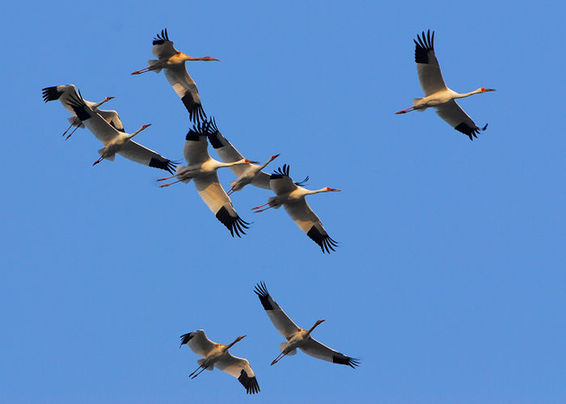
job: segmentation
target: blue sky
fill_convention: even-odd
[[[530,5],[514,2],[415,2],[376,4],[365,2],[173,2],[168,7],[130,2],[62,3],[13,3],[4,6],[4,73],[1,122],[5,151],[2,161],[4,176],[1,291],[3,330],[0,334],[0,400],[8,402],[201,402],[355,400],[359,402],[563,402],[566,398],[566,345],[564,139],[562,120],[564,5],[554,1]],[[281,209],[254,216],[250,208],[267,200],[269,192],[249,188],[233,196],[234,207],[253,225],[245,238],[233,240],[200,199],[192,184],[159,189],[154,181],[163,174],[120,158],[91,167],[101,146],[87,130],[79,130],[67,143],[60,137],[68,116],[59,103],[42,103],[41,88],[73,82],[90,101],[115,96],[111,102],[130,133],[144,123],[154,124],[136,139],[170,158],[180,160],[189,123],[184,108],[162,75],[129,76],[151,57],[151,38],[166,26],[177,48],[192,56],[213,56],[222,62],[189,64],[207,113],[215,117],[223,134],[248,158],[262,160],[281,152],[271,169],[288,162],[295,177],[310,176],[310,188],[336,187],[344,192],[313,196],[309,201],[332,237],[341,243],[336,253],[325,257]],[[432,110],[400,116],[392,114],[422,95],[413,58],[413,38],[427,28],[436,30],[436,51],[448,86],[461,93],[485,86],[498,91],[461,100],[461,105],[479,125],[490,125],[473,143],[440,120]],[[328,320],[313,333],[321,341],[362,361],[357,370],[320,361],[300,353],[270,367],[282,338],[270,323],[252,289],[259,280],[265,281],[273,297],[301,327],[310,327],[319,317]],[[232,349],[232,354],[249,358],[263,391],[250,398],[233,378],[216,370],[190,382],[186,375],[196,367],[197,356],[177,343],[179,335],[202,327],[214,341],[229,342],[242,333],[249,336]],[[233,179],[228,171],[219,173],[224,185]]]

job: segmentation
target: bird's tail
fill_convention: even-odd
[[[279,344],[280,346],[280,351],[283,352],[287,346],[287,342],[283,342]],[[296,349],[294,349],[290,351],[286,354],[292,356],[296,354]]]
[[[214,365],[212,364],[211,364],[205,369],[211,371],[214,369]],[[199,359],[198,361],[199,365],[202,365],[204,363],[205,359]]]
[[[115,159],[115,154],[111,154],[111,155],[105,157],[103,158],[110,161],[114,161]],[[102,148],[98,150],[98,153],[102,156],[106,148]]]
[[[275,209],[278,209],[281,205],[277,203],[276,204],[277,198],[277,197],[270,197],[269,196],[268,201],[269,206]]]
[[[80,127],[78,128],[83,128],[85,127],[81,120],[80,122],[77,117],[68,117],[67,119],[71,125],[76,126]],[[77,125],[77,120],[80,123],[78,124]]]
[[[184,178],[181,176],[178,175],[183,172],[188,168],[185,166],[181,165],[177,165],[175,174],[177,175],[178,180],[186,184],[190,182],[191,178]]]
[[[153,71],[156,73],[161,73],[159,72],[163,69],[160,67],[153,67],[158,64],[160,63],[158,62],[160,61],[151,59],[152,60],[148,60],[148,66],[151,68],[149,69]]]

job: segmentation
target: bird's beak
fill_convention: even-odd
[[[110,97],[106,97],[107,101],[114,99],[116,97],[111,96]]]
[[[496,89],[485,89],[485,92],[489,92],[496,91]]]
[[[151,122],[150,124],[146,124],[144,125],[144,129],[148,127],[152,126]]]
[[[253,161],[246,159],[245,158],[245,162],[251,164],[259,164],[259,162],[257,161]]]
[[[339,192],[342,190],[340,189],[335,189],[331,188],[330,190],[334,192]],[[324,320],[323,320],[321,321],[326,321]]]
[[[188,60],[191,61],[221,61],[218,59],[207,56],[199,58],[194,58],[187,55]]]
[[[275,158],[279,157],[280,154],[276,154],[276,155],[271,156],[271,160],[274,160]]]

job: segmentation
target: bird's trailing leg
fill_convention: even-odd
[[[231,187],[227,192],[228,197],[229,196],[235,192],[234,188]]]
[[[287,354],[283,352],[279,354],[271,363],[271,365],[273,365],[283,358],[286,354],[287,356]]]
[[[93,163],[93,167],[94,166],[100,163],[104,158],[104,157],[102,154],[99,159],[98,159]]]
[[[71,129],[73,125],[73,121],[66,129],[62,134],[62,136],[65,136],[70,129]]]
[[[414,110],[415,108],[413,107],[412,107],[402,110],[396,112],[395,114],[402,114],[407,113]]]
[[[76,126],[71,132],[65,139],[66,140],[68,140],[75,132],[79,127],[80,126]],[[72,124],[71,125],[72,127]]]
[[[196,378],[199,375],[207,368],[201,364],[198,368],[189,375],[189,378],[192,379]]]
[[[259,213],[274,207],[274,205],[269,202],[266,203],[252,208],[255,212],[253,213]],[[263,208],[264,206],[268,206],[267,208]]]
[[[155,67],[153,66],[148,66],[144,68],[133,72],[132,71],[131,75],[136,75],[140,74],[154,70],[155,70]]]

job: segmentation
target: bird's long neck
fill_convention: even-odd
[[[98,108],[99,107],[110,100],[108,98],[107,99],[106,97],[105,99],[99,102],[94,104],[94,108]]]
[[[216,164],[217,168],[227,167],[231,167],[237,165],[243,165],[250,164],[242,160],[239,161],[227,163],[219,162]]]
[[[463,94],[456,93],[457,95],[453,98],[465,98],[482,92],[481,89],[476,89],[478,90],[470,91],[472,92],[462,93]]]
[[[306,334],[307,336],[310,335],[310,334],[317,326],[321,324],[321,323],[322,322],[318,321],[311,327],[312,328],[308,330]]]
[[[305,195],[311,195],[319,193],[328,192],[328,191],[327,187],[316,190],[308,190]]]
[[[127,136],[128,139],[131,139],[142,131],[147,127],[143,126],[141,127],[136,131],[128,135]]]
[[[228,350],[230,348],[239,341],[242,339],[238,337],[239,338],[237,338],[230,344],[226,346],[225,350]]]

